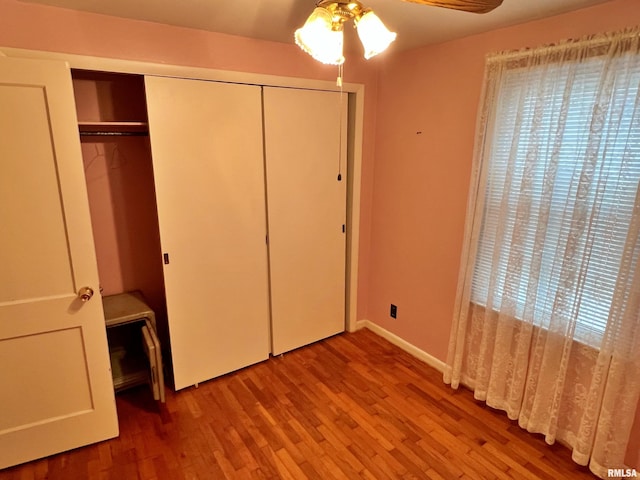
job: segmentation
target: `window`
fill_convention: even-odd
[[[640,121],[639,102],[640,68],[628,66],[623,54],[614,64],[607,59],[596,57],[577,63],[548,64],[525,68],[514,68],[503,73],[498,87],[497,102],[487,129],[491,137],[485,139],[485,157],[489,163],[486,175],[481,227],[471,289],[471,301],[501,312],[508,303],[517,317],[544,328],[549,327],[553,315],[566,315],[566,325],[576,325],[574,338],[597,347],[606,328],[622,255],[640,181]],[[611,83],[602,84],[602,71],[607,68],[624,69],[625,75],[614,75]]]

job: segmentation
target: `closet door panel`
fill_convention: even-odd
[[[265,87],[263,91],[269,238],[270,278],[272,318],[272,353],[279,354],[344,331],[345,326],[345,235],[343,228],[346,218],[346,98],[335,92],[327,92]]]
[[[175,389],[180,389],[266,359],[269,352],[268,305],[268,285],[261,104],[259,87],[180,79],[146,77],[146,86],[149,122],[162,249],[165,254],[164,273]]]

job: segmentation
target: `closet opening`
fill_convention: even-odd
[[[101,291],[103,299],[114,383],[116,392],[142,383],[151,383],[155,399],[163,399],[157,382],[162,380],[161,353],[166,363],[170,357],[162,261],[151,152],[148,134],[147,115],[143,76],[72,69],[72,76],[84,168]],[[164,372],[171,372],[170,368],[165,364]]]

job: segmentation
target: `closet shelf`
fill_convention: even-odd
[[[148,124],[144,122],[96,122],[82,121],[78,123],[80,136],[114,136],[137,135],[148,135]]]

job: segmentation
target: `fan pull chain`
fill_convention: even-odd
[[[340,89],[340,93],[339,100],[340,104],[339,115],[339,140],[338,163],[338,172],[337,181],[341,182],[342,178],[341,172],[342,166],[342,135],[343,127],[342,129],[343,115],[343,81],[342,83],[343,75],[343,63],[338,66],[338,75],[336,84]]]

